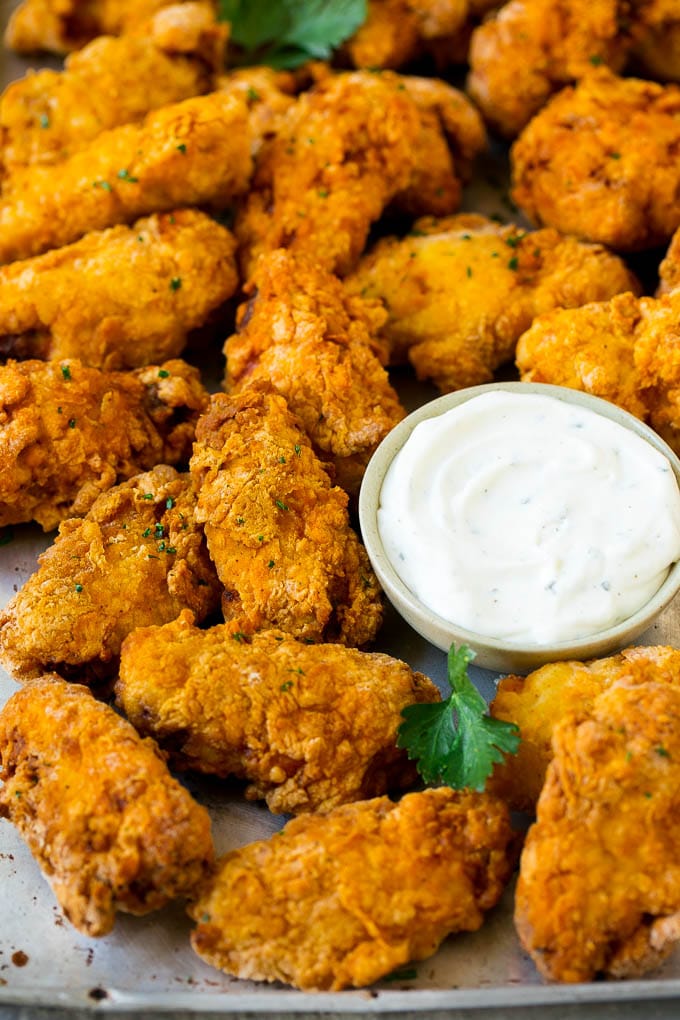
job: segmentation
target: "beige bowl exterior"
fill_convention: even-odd
[[[608,418],[634,432],[668,458],[680,488],[680,460],[655,432],[633,416],[613,404],[589,394],[563,387],[537,383],[509,382],[477,386],[447,394],[424,405],[409,415],[387,435],[369,462],[360,491],[359,512],[362,536],[374,570],[389,600],[402,617],[420,634],[441,650],[448,651],[451,643],[467,645],[476,652],[475,665],[501,672],[527,673],[549,662],[571,659],[582,660],[604,656],[631,644],[654,620],[675,596],[680,586],[680,561],[674,564],[659,590],[639,611],[615,626],[584,638],[547,646],[515,645],[469,631],[446,620],[424,605],[402,581],[385,553],[377,525],[377,514],[383,481],[390,464],[417,424],[424,420],[438,416],[475,397],[491,391],[541,394],[583,407]]]

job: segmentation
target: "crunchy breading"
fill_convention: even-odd
[[[296,94],[299,90],[296,77],[292,72],[278,71],[265,65],[231,70],[218,76],[216,88],[239,97],[246,103],[249,113],[252,153],[256,155],[265,140],[275,134],[285,114],[295,102]]]
[[[50,882],[60,906],[73,925],[89,937],[110,933],[118,910],[140,915],[158,909],[174,898],[190,896],[210,872],[214,859],[208,814],[170,774],[153,741],[140,739],[135,730],[109,707],[93,698],[87,688],[47,675],[16,692],[0,712],[0,761],[4,783],[0,789],[0,815],[14,823]]]
[[[122,640],[137,627],[163,624],[175,619],[183,608],[190,608],[199,622],[218,608],[221,590],[206,548],[203,533],[195,519],[195,495],[188,475],[180,475],[170,466],[159,466],[109,490],[95,501],[85,518],[64,520],[53,545],[39,557],[38,568],[0,614],[0,663],[19,681],[34,678],[50,670],[83,683],[108,678],[115,673]]]
[[[0,268],[0,354],[6,356],[54,359],[77,358],[84,364],[108,370],[140,367],[180,355],[186,344],[189,331],[197,328],[236,291],[238,285],[233,234],[199,210],[182,209],[141,219],[129,227],[122,225],[87,234],[76,243]]]
[[[208,547],[225,590],[222,601],[225,620],[235,620],[245,632],[276,628],[300,638],[361,646],[374,638],[382,619],[381,593],[364,548],[349,524],[346,493],[332,483],[314,451],[300,421],[289,410],[284,398],[262,383],[234,396],[213,394],[209,410],[199,419],[190,467],[198,492],[196,519],[204,524]]]
[[[410,359],[420,379],[432,379],[443,392],[490,381],[496,369],[513,358],[517,341],[536,316],[556,307],[574,307],[589,301],[602,300],[622,291],[639,289],[636,279],[621,260],[598,245],[589,245],[547,229],[531,233],[512,225],[502,225],[472,213],[436,220],[417,220],[410,235],[404,239],[383,238],[361,261],[344,283],[350,293],[383,300],[389,315],[380,333],[389,343],[391,364]]]
[[[269,840],[256,842],[221,859],[215,879],[207,883],[189,913],[199,923],[192,935],[192,946],[203,959],[228,973],[247,979],[285,982],[307,990],[333,990],[370,984],[404,963],[429,957],[449,933],[479,929],[485,911],[495,906],[512,871],[513,837],[505,804],[489,795],[442,788],[406,795],[397,805],[385,797],[339,807],[330,813],[300,816]]]

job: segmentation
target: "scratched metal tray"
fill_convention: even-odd
[[[191,950],[188,939],[190,924],[180,904],[140,919],[121,914],[111,935],[97,941],[82,936],[64,920],[46,881],[11,825],[0,821],[0,1007],[11,1004],[73,1009],[90,1006],[106,1010],[252,1012],[410,1013],[439,1010],[523,1006],[638,1001],[644,1017],[644,999],[680,999],[680,951],[645,981],[558,986],[543,984],[513,932],[511,888],[478,933],[449,938],[435,956],[413,968],[416,976],[381,982],[372,988],[355,992],[308,994],[283,987],[236,980],[205,965]],[[211,813],[218,854],[272,834],[285,820],[243,800],[236,785],[201,780],[191,789]],[[4,605],[34,570],[37,557],[50,541],[35,527],[15,527],[11,540],[0,546],[0,605]],[[393,653],[441,683],[445,675],[445,655],[421,638],[390,611],[377,648]],[[467,194],[466,208],[507,214],[500,197],[483,182],[505,172],[502,164],[487,165],[481,184]],[[680,639],[680,604],[677,600],[642,638],[642,642],[676,644]],[[435,395],[434,390],[402,380],[402,397],[409,408]],[[27,63],[6,53],[0,57],[0,70],[5,83],[24,73]],[[493,691],[495,674],[473,668],[473,677],[487,698]],[[17,686],[0,669],[0,706]],[[11,3],[0,0],[0,21],[5,22]]]

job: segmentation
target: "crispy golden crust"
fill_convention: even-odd
[[[238,285],[233,234],[199,210],[184,209],[139,220],[130,227],[122,225],[91,233],[71,245],[0,268],[0,353],[7,356],[55,359],[78,358],[83,364],[108,370],[134,368],[176,357],[184,349],[189,331],[204,325],[210,314],[232,296]]]
[[[174,209],[183,205],[206,204],[224,207],[247,188],[252,167],[250,132],[247,107],[238,97],[220,91],[155,110],[139,125],[131,124],[105,131],[65,161],[49,167],[30,166],[11,175],[0,202],[0,261],[5,262],[27,257],[72,242],[88,232],[136,220],[140,215]]]
[[[265,65],[231,70],[218,76],[216,87],[228,93],[240,97],[248,106],[253,155],[257,153],[266,139],[275,135],[286,113],[295,102],[295,95],[299,90],[295,75],[291,72],[277,71]]]
[[[507,757],[495,770],[490,788],[516,810],[532,811],[539,796],[552,755],[551,740],[554,728],[561,719],[572,713],[589,714],[598,695],[620,680],[638,684],[649,682],[671,684],[680,687],[680,651],[664,646],[643,646],[629,648],[615,656],[587,662],[567,661],[546,665],[524,677],[510,675],[500,680],[495,697],[490,706],[490,714],[496,718],[516,723],[522,733],[518,754]]]
[[[595,701],[587,718],[570,716],[558,724],[553,735],[553,757],[538,805],[538,820],[527,835],[516,893],[515,920],[520,939],[544,977],[567,982],[591,981],[598,975],[617,977],[638,976],[658,964],[680,939],[680,832],[680,688],[652,683],[630,686],[622,681],[602,693]]]
[[[369,984],[407,961],[428,958],[449,933],[480,928],[484,912],[495,905],[512,870],[510,847],[512,836],[506,806],[489,795],[440,789],[405,796],[398,805],[381,798],[341,807],[326,815],[306,815],[294,820],[270,840],[257,842],[224,857],[215,881],[208,884],[189,912],[199,923],[191,938],[194,950],[208,962],[237,977],[270,981],[280,980],[306,990],[332,990]]]
[[[548,229],[528,233],[511,225],[504,226],[477,215],[463,214],[440,220],[419,220],[407,239],[385,238],[360,260],[356,271],[345,280],[346,288],[352,293],[383,300],[389,316],[380,333],[388,340],[392,364],[409,358],[420,379],[432,379],[444,392],[492,380],[494,371],[514,356],[516,342],[537,315],[557,307],[571,307],[637,288],[637,282],[623,262],[600,246],[584,244]]]
[[[361,646],[374,638],[382,618],[380,592],[365,551],[349,525],[346,493],[332,485],[298,419],[288,410],[285,399],[262,384],[233,397],[213,394],[209,411],[199,420],[190,468],[198,490],[197,519],[204,524],[208,546],[225,589],[223,608],[226,620],[236,620],[244,631],[278,628],[297,637]]]
[[[0,813],[17,827],[52,886],[61,907],[73,925],[88,936],[105,935],[113,928],[116,910],[145,915],[175,898],[190,896],[214,864],[209,815],[169,773],[153,741],[139,739],[133,728],[110,708],[94,699],[87,689],[50,675],[31,683],[15,694],[0,712],[0,759],[4,783],[0,790]]]
[[[199,621],[218,607],[221,589],[208,556],[202,532],[194,518],[195,498],[188,475],[179,475],[172,467],[160,466],[111,489],[98,498],[85,518],[64,520],[54,544],[39,558],[39,568],[0,614],[0,661],[17,680],[23,681],[51,671],[86,682],[110,676],[115,670],[122,640],[137,627],[162,624],[174,620],[183,608],[191,608]]]
[[[336,483],[353,495],[357,495],[365,467],[380,441],[406,414],[377,355],[380,350],[373,336],[386,317],[380,304],[348,296],[337,278],[317,266],[309,257],[280,250],[261,257],[246,291],[249,300],[239,308],[236,333],[227,340],[224,350],[227,360],[226,388],[238,393],[260,380],[267,380],[286,400],[290,409],[302,422],[318,456],[334,465]]]
[[[345,50],[352,64],[361,68],[398,68],[422,54],[428,47],[429,43],[445,41],[453,47],[455,37],[462,33],[470,13],[468,0],[368,0],[367,19],[346,44]]]
[[[416,770],[395,744],[401,709],[411,703],[440,701],[439,691],[426,677],[389,655],[364,653],[337,645],[308,645],[276,631],[258,633],[248,641],[230,624],[200,630],[193,625],[192,614],[185,610],[176,621],[163,627],[137,629],[123,642],[116,700],[136,729],[169,748],[176,765],[220,776],[234,775],[249,780],[248,799],[264,798],[271,812],[296,813],[328,810],[342,803],[372,797],[416,782]]]
[[[576,87],[565,88],[532,120],[512,148],[513,199],[533,221],[625,251],[646,249],[666,242],[680,223],[680,189],[678,185],[677,152],[680,142],[680,88],[630,78],[622,79],[603,69],[585,76]]]

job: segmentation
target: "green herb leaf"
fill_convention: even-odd
[[[440,703],[409,705],[402,712],[403,722],[397,731],[397,746],[406,749],[409,757],[415,761],[419,773],[426,782],[431,783],[441,781],[454,788],[467,788],[482,791],[495,763],[502,762],[504,753],[516,753],[519,745],[519,730],[514,724],[495,719],[488,715],[486,703],[467,676],[467,668],[475,654],[464,644],[457,649],[452,644],[448,656],[448,680],[451,690],[449,697]]]

